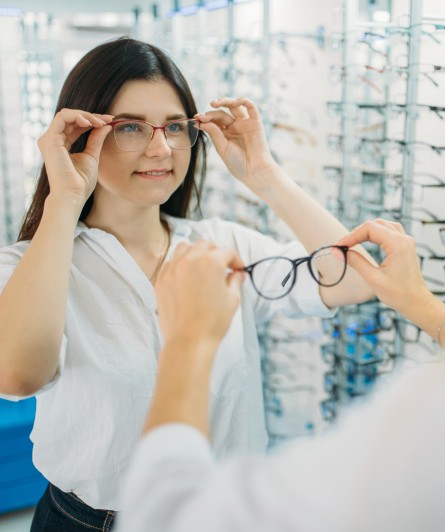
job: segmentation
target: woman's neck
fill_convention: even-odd
[[[93,206],[84,222],[88,227],[101,229],[115,236],[128,251],[143,255],[157,254],[161,243],[165,241],[165,228],[161,222],[159,206],[154,206],[147,208],[133,207],[130,209],[115,209],[102,212]]]

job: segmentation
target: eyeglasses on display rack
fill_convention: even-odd
[[[409,150],[413,146],[417,151],[422,150],[431,151],[440,156],[445,152],[445,146],[434,145],[427,142],[419,141],[407,141],[400,139],[386,138],[372,138],[355,136],[353,137],[348,137],[350,151],[354,152],[358,152],[362,151],[366,148],[372,147],[374,151],[374,155],[384,156],[389,154],[390,150],[397,150],[402,153]],[[343,148],[345,140],[344,135],[334,134],[328,134],[327,141],[329,148],[337,150]]]
[[[322,416],[325,421],[333,421],[337,416],[337,411],[338,401],[334,397],[330,397],[325,399],[320,403],[320,407]]]
[[[327,43],[334,49],[339,49],[344,43],[349,34],[358,44],[363,43],[367,45],[372,52],[388,57],[383,50],[390,46],[390,38],[396,36],[408,36],[412,33],[414,28],[420,27],[420,31],[423,36],[427,36],[437,44],[443,44],[437,36],[443,34],[445,27],[444,23],[422,22],[423,23],[406,26],[399,25],[383,28],[381,33],[368,30],[363,31],[353,30],[349,32],[343,32],[333,33],[328,36]]]
[[[420,263],[420,267],[422,271],[426,261],[445,261],[445,255],[436,253],[433,248],[423,243],[417,243],[417,255],[419,259]]]
[[[155,126],[147,122],[140,120],[126,120],[117,120],[110,123],[113,129],[114,137],[119,148],[124,151],[134,152],[143,150],[147,148],[153,137],[156,130],[161,130],[165,137],[167,143],[171,148],[181,150],[189,149],[195,144],[198,138],[200,122],[194,119],[183,119],[171,121],[161,126]]]
[[[416,343],[419,341],[421,333],[421,329],[411,322],[400,316],[394,309],[385,308],[383,309],[379,309],[376,314],[376,320],[379,331],[386,331],[395,330],[396,334],[406,343]]]
[[[338,83],[344,80],[350,80],[364,83],[381,95],[384,92],[379,84],[381,81],[387,84],[401,80],[406,81],[408,74],[408,68],[405,66],[400,66],[393,64],[388,64],[381,68],[368,64],[353,63],[345,66],[332,65],[330,69],[330,76],[333,83]],[[419,66],[418,76],[426,79],[436,87],[440,87],[440,83],[433,77],[438,74],[445,73],[445,66],[434,64],[418,63],[420,64],[410,66]]]
[[[445,107],[441,106],[422,104],[416,104],[408,105],[404,103],[386,102],[388,103],[357,102],[347,103],[343,101],[328,101],[327,104],[328,111],[333,115],[346,115],[347,118],[358,119],[361,112],[374,111],[389,119],[398,117],[412,109],[416,111],[428,111],[437,115],[442,121],[445,117]]]
[[[419,206],[415,206],[411,209],[413,213],[421,213],[421,216],[414,215],[412,214],[404,216],[400,216],[402,223],[404,219],[416,222],[420,222],[423,225],[441,225],[445,224],[445,218],[440,218],[427,208]]]
[[[364,167],[354,167],[344,168],[340,166],[330,165],[324,167],[324,174],[329,179],[338,179],[342,177],[347,177],[349,185],[356,184],[361,186],[362,184],[371,185],[374,183],[386,193],[392,194],[397,192],[401,192],[405,184],[402,172],[390,172],[386,170],[377,168],[375,169]],[[434,191],[437,189],[445,188],[445,181],[434,174],[421,172],[414,172],[408,182],[410,184],[412,200],[420,203],[424,198],[427,191]]]
[[[297,277],[297,268],[303,264],[307,264],[310,274],[319,285],[326,287],[332,287],[338,284],[344,277],[347,266],[347,252],[349,248],[345,246],[327,246],[318,249],[308,256],[294,259],[281,256],[265,258],[243,268],[249,275],[256,292],[263,298],[271,300],[279,299],[287,295],[296,283]]]
[[[389,353],[383,353],[375,346],[370,347],[368,346],[362,345],[361,339],[353,346],[358,348],[354,353],[343,353],[341,347],[335,343],[322,344],[321,351],[322,360],[327,364],[334,367],[338,367],[342,368],[344,372],[354,371],[371,366],[384,365],[388,363],[390,359]]]

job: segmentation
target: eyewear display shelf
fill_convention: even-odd
[[[32,446],[29,436],[33,425],[35,412],[35,399],[31,398],[17,402],[12,402],[0,399],[0,514],[34,506],[42,495],[48,482],[34,467],[31,460]]]
[[[198,98],[198,107],[205,109],[216,95],[247,96],[258,104],[274,158],[296,181],[316,195],[322,192],[316,187],[316,178],[321,177],[320,168],[312,162],[320,160],[318,134],[323,97],[313,113],[314,97],[309,78],[318,80],[325,70],[325,30],[321,23],[311,31],[279,31],[281,24],[270,0],[243,3],[228,0],[225,9],[207,10],[203,6],[191,15],[177,3],[171,18],[171,44],[167,46],[183,68]],[[263,395],[267,429],[271,447],[295,437],[314,433],[323,422],[319,408],[321,364],[318,357],[321,336],[318,318],[309,318],[296,320],[280,315],[260,325],[257,330],[262,354]],[[283,242],[295,238],[290,229],[269,210],[266,205],[245,187],[236,182],[211,149],[208,161],[208,171],[202,201],[204,217],[216,216],[242,224]],[[270,26],[275,17],[275,28]]]
[[[337,162],[327,168],[327,175],[334,179],[338,188],[337,197],[332,198],[330,206],[341,221],[350,229],[367,220],[378,217],[399,221],[417,241],[421,262],[433,263],[438,272],[434,278],[422,271],[433,292],[443,297],[445,284],[443,244],[438,230],[443,224],[438,209],[443,208],[445,186],[439,161],[445,148],[426,141],[431,131],[443,137],[443,109],[435,101],[439,97],[435,91],[440,85],[437,75],[445,66],[428,64],[436,50],[443,50],[445,29],[444,20],[423,17],[421,0],[411,0],[410,14],[388,24],[364,23],[357,27],[357,1],[343,2],[343,32],[335,38],[341,57],[341,65],[334,67],[339,83],[339,99],[328,104],[338,131],[329,136],[329,143],[337,152]],[[321,402],[324,419],[331,421],[337,417],[342,405],[368,393],[379,379],[397,366],[410,367],[442,358],[435,344],[415,326],[390,309],[375,300],[368,303],[342,308],[333,320],[323,320],[324,331],[331,339],[322,346],[322,358],[329,368],[324,377],[325,399]],[[383,258],[374,246],[367,249],[379,263]],[[433,48],[424,51],[427,42]]]

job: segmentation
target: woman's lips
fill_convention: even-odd
[[[170,176],[172,172],[171,170],[163,169],[159,170],[156,170],[140,172],[134,172],[136,175],[142,178],[152,180],[161,180],[166,178]]]

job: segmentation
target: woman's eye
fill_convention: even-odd
[[[171,123],[166,127],[166,131],[169,133],[179,133],[185,130],[185,124],[177,122],[173,122],[175,123]]]
[[[120,133],[135,133],[142,132],[143,130],[143,126],[142,128],[141,124],[135,123],[125,123],[117,126],[117,131]]]

